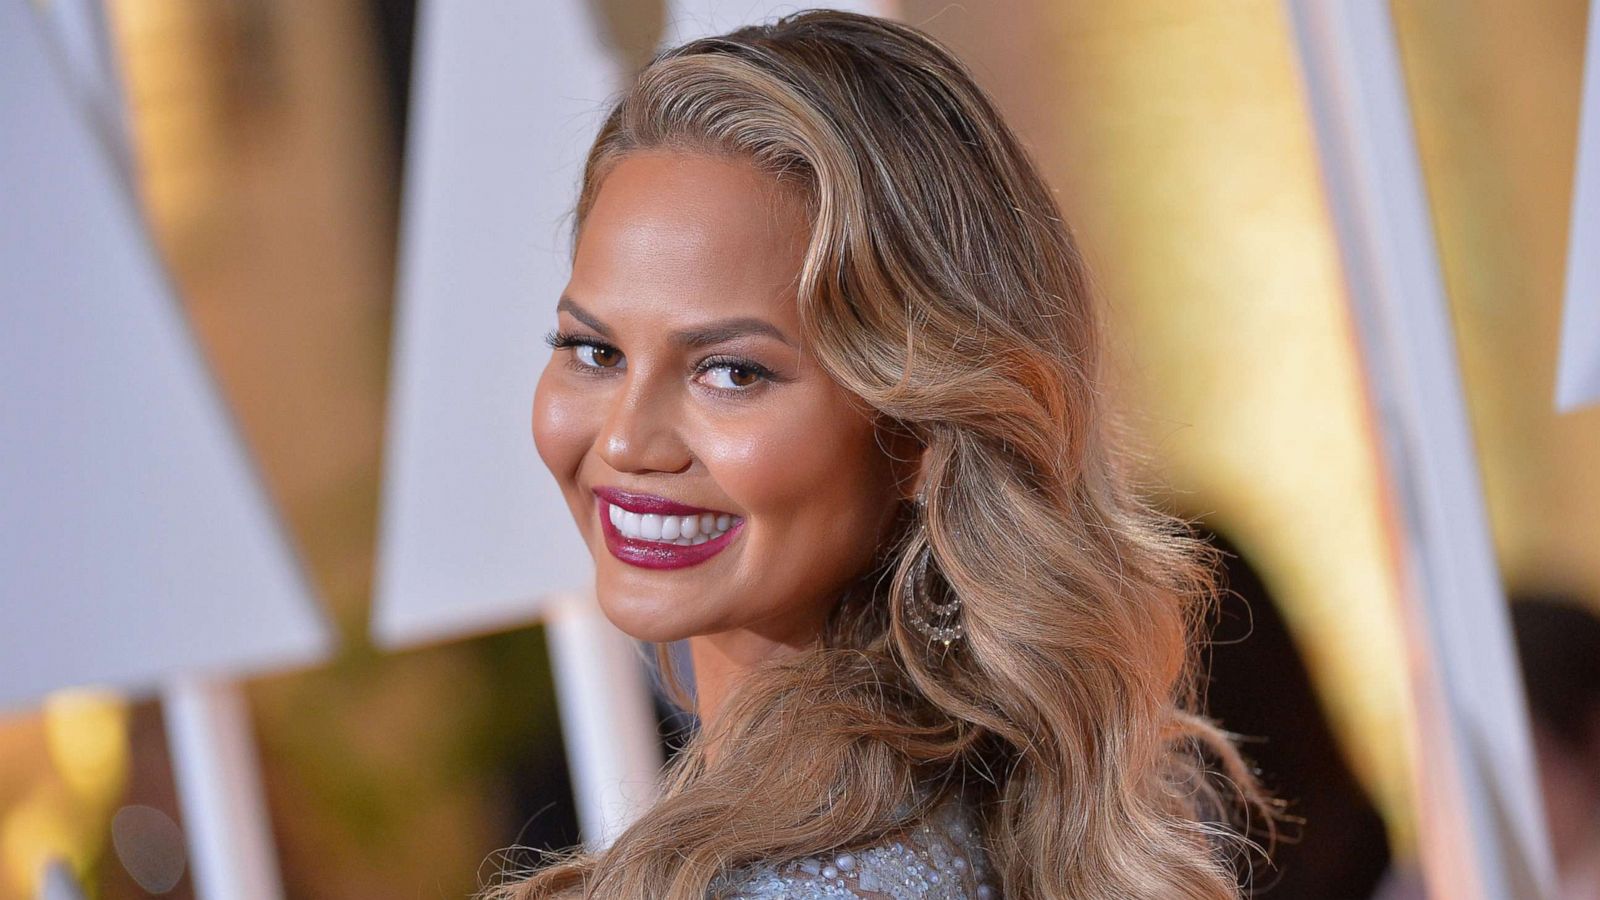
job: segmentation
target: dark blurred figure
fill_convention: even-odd
[[[1551,593],[1511,592],[1509,599],[1511,620],[1526,694],[1538,777],[1558,878],[1557,900],[1600,900],[1600,619],[1575,597]],[[1422,881],[1416,872],[1396,871],[1388,879],[1380,900],[1410,900],[1426,896]]]
[[[1575,598],[1552,594],[1513,594],[1511,614],[1528,699],[1534,745],[1547,822],[1561,887],[1558,896],[1564,900],[1600,900],[1600,619]]]
[[[403,163],[409,116],[411,76],[414,51],[416,0],[368,0],[369,13],[379,49],[391,131],[397,161]]]
[[[1227,730],[1244,736],[1243,751],[1259,767],[1264,785],[1288,805],[1269,866],[1256,861],[1248,895],[1273,900],[1358,900],[1369,897],[1389,865],[1390,849],[1383,821],[1349,769],[1318,701],[1302,657],[1259,576],[1230,542],[1218,535],[1212,543],[1225,552],[1226,589],[1218,610],[1211,645],[1203,651],[1202,662],[1209,674],[1207,709]]]

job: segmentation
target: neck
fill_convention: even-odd
[[[815,645],[820,626],[788,630],[781,636],[745,628],[689,638],[689,646],[694,672],[696,710],[702,734],[715,734],[715,727],[721,720],[722,709],[728,697],[741,681],[762,664],[801,652]],[[705,748],[708,758],[714,759],[718,749],[713,739]]]

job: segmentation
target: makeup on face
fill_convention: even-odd
[[[696,565],[709,560],[732,543],[742,528],[745,519],[737,515],[688,505],[651,494],[632,492],[613,487],[594,487],[598,515],[603,527],[608,551],[621,562],[647,569],[674,569]]]
[[[797,287],[811,233],[807,203],[746,161],[696,154],[637,152],[611,169],[582,228],[569,281],[556,300],[556,329],[545,339],[553,350],[535,393],[533,424],[538,455],[558,480],[595,562],[595,598],[615,626],[639,640],[666,641],[709,635],[758,648],[811,640],[841,591],[868,569],[894,522],[901,472],[882,444],[870,409],[833,380],[804,345]]]

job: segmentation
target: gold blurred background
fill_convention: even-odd
[[[249,683],[286,889],[291,897],[464,896],[479,885],[485,860],[533,820],[538,843],[575,840],[543,639],[537,627],[403,654],[378,653],[367,638],[399,190],[410,3],[292,0],[108,0],[133,120],[139,189],[196,330],[343,640],[328,666]],[[1258,567],[1300,649],[1347,760],[1380,809],[1402,858],[1414,842],[1406,666],[1376,455],[1288,24],[1278,0],[904,2],[901,16],[948,42],[971,64],[1041,162],[1114,310],[1118,361],[1150,446],[1151,470],[1175,508],[1227,534]],[[1556,417],[1551,403],[1587,5],[1576,0],[1400,0],[1393,4],[1453,312],[1494,535],[1507,587],[1553,587],[1600,599],[1600,409]],[[111,815],[126,804],[151,805],[178,817],[156,701],[67,691],[36,713],[0,720],[0,898],[29,897],[45,857],[64,854],[99,898],[148,897],[121,868],[109,839]],[[591,0],[624,59],[641,60],[664,18],[659,0]]]

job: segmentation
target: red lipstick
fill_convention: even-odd
[[[741,518],[719,536],[699,544],[681,545],[669,542],[630,538],[621,534],[610,520],[608,504],[613,504],[627,511],[643,514],[672,515],[682,516],[709,513],[717,515],[728,515],[714,510],[683,504],[653,495],[634,493],[606,487],[597,487],[595,509],[601,524],[607,548],[617,559],[634,566],[651,569],[672,569],[688,567],[708,560],[727,547],[743,528],[744,522]]]
[[[692,506],[684,504],[651,494],[640,493],[604,486],[598,486],[593,489],[594,493],[608,502],[629,511],[645,514],[678,515],[690,515],[706,513],[721,515],[722,511]]]

